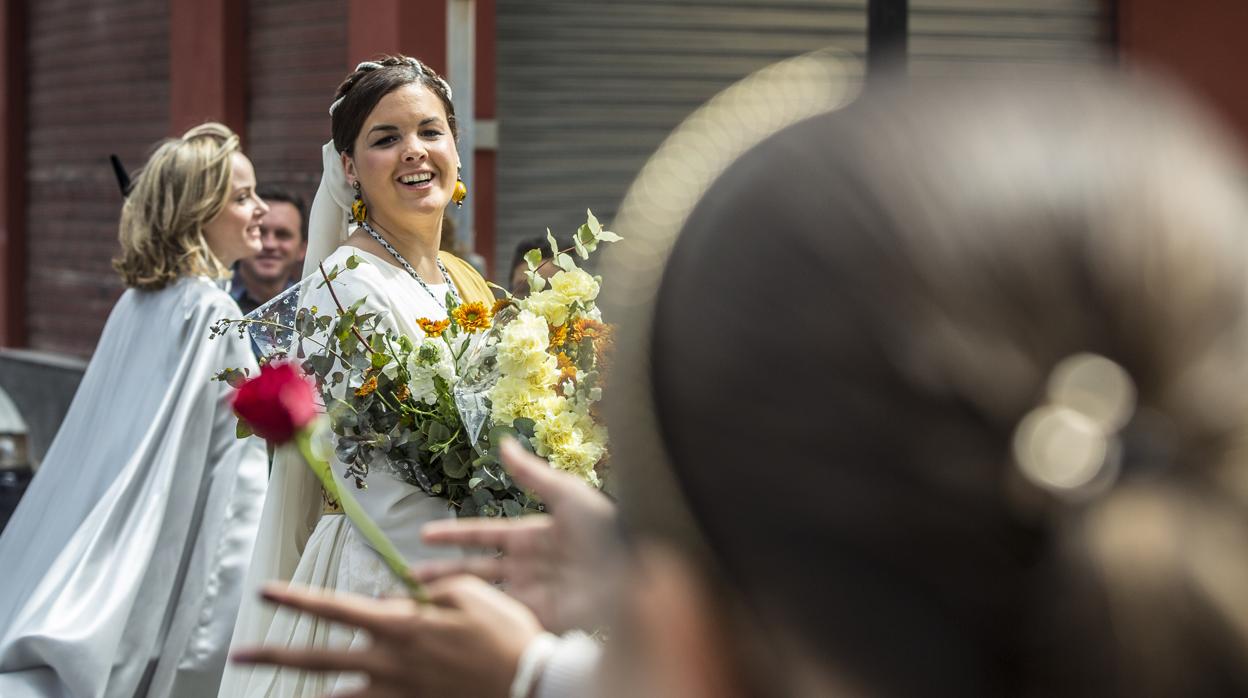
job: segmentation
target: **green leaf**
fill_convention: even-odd
[[[250,426],[243,419],[239,418],[236,425],[236,438],[241,439],[254,435],[254,432]]]
[[[228,385],[235,389],[240,388],[246,379],[246,372],[238,369],[230,368],[222,371],[223,378]]]
[[[380,352],[372,354],[371,361],[372,368],[380,369],[389,363],[392,359],[390,355]]]
[[[463,478],[468,474],[470,467],[470,462],[462,456],[460,451],[450,451],[442,456],[442,469],[446,476],[450,478],[457,479]]]
[[[543,257],[541,250],[534,248],[525,253],[524,258],[527,266],[530,271],[536,268],[542,263]]]
[[[366,302],[367,296],[362,296],[351,304],[348,308],[348,313],[354,314]]]
[[[507,437],[515,438],[520,435],[517,429],[509,426],[497,425],[491,428],[487,436],[488,441],[493,447],[497,447]]]
[[[605,230],[598,234],[598,239],[603,242],[617,242],[623,239],[622,237],[613,232]]]
[[[362,261],[358,256],[353,254],[349,256],[345,263],[347,269],[356,269]]]
[[[557,258],[557,266],[561,269],[567,271],[572,271],[578,269],[572,257],[567,254],[559,254]]]
[[[430,421],[427,434],[430,441],[435,442],[443,442],[449,439],[452,433],[448,427],[440,422]]]
[[[583,259],[588,259],[590,254],[596,245],[596,240],[587,225],[582,224],[573,238],[574,245],[577,255]]]
[[[560,252],[557,241],[551,232],[547,227],[546,231],[548,243],[552,252],[552,256],[558,256]]]
[[[595,237],[599,237],[602,231],[602,227],[598,220],[594,215],[591,210],[587,209],[587,224],[593,234],[594,232]]]
[[[523,513],[523,507],[518,502],[513,499],[507,499],[502,502],[502,509],[505,516],[510,517],[520,517]]]
[[[541,275],[533,271],[528,271],[526,274],[528,284],[532,293],[537,293],[543,290],[547,283],[546,279]]]
[[[516,433],[521,434],[529,438],[533,438],[535,434],[535,428],[536,424],[534,420],[529,418],[517,418],[513,423],[514,429],[510,430]],[[493,434],[493,429],[491,432],[491,442],[494,443]]]

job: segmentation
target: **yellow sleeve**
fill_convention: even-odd
[[[488,306],[492,305],[495,299],[493,292],[484,279],[470,264],[447,252],[440,252],[439,257],[464,301],[469,302],[481,302]]]

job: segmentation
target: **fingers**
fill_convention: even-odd
[[[499,590],[477,577],[462,575],[436,580],[426,587],[432,601],[439,606],[454,608],[463,608],[468,600],[484,596],[505,596],[504,592]]]
[[[297,650],[274,647],[258,647],[239,650],[231,654],[231,661],[244,664],[257,664],[278,666],[315,672],[371,672],[377,669],[375,653],[367,651],[317,650]]]
[[[519,484],[537,494],[549,506],[556,508],[567,492],[587,486],[573,475],[553,469],[546,461],[528,452],[514,439],[503,440],[500,449],[501,459],[506,469]]]
[[[473,518],[442,520],[428,523],[422,529],[422,539],[427,543],[435,545],[454,545],[481,548],[494,548],[505,551],[514,543],[519,536],[550,526],[549,516],[533,515],[512,519],[499,519]]]
[[[262,597],[273,603],[292,608],[332,621],[364,629],[376,635],[385,635],[387,627],[393,623],[400,608],[410,606],[410,602],[403,600],[378,600],[355,594],[345,593],[327,593],[302,590],[277,584],[268,584],[263,590]]]
[[[419,582],[426,583],[453,576],[464,575],[470,575],[492,583],[505,581],[505,576],[503,560],[493,557],[467,557],[459,559],[431,561],[414,566],[410,570],[411,575]]]

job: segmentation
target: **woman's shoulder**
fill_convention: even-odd
[[[188,320],[205,313],[211,314],[218,313],[222,317],[237,316],[240,312],[237,304],[219,283],[202,276],[185,276],[160,289],[152,290],[145,290],[130,288],[123,293],[117,304],[117,308],[133,306],[149,308],[165,306],[182,310]]]
[[[476,301],[491,304],[494,300],[494,295],[490,287],[482,275],[470,264],[451,253],[443,251],[439,253],[439,258],[465,301],[470,302]]]

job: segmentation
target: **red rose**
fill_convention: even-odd
[[[289,442],[297,432],[309,424],[317,415],[314,388],[295,367],[288,363],[263,365],[258,375],[242,384],[234,396],[232,405],[235,412],[257,435],[276,444]]]

